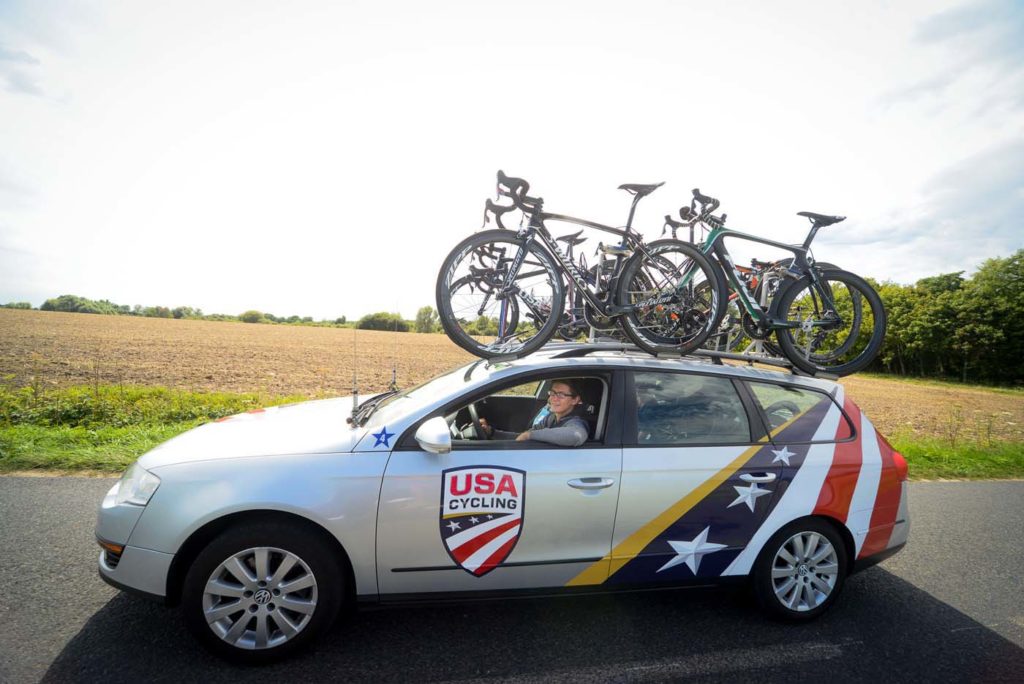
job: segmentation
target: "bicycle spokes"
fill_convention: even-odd
[[[557,316],[561,317],[562,282],[549,256],[532,246],[528,247],[525,256],[519,257],[526,244],[509,231],[487,231],[468,238],[450,254],[438,282],[438,303],[444,329],[452,339],[471,352],[484,356],[518,353],[544,329],[557,307]]]

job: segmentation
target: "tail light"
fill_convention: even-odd
[[[898,452],[894,450],[892,454],[893,461],[897,471],[899,481],[903,482],[907,480],[908,472],[908,464],[905,458]]]

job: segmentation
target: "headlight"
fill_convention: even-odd
[[[136,462],[126,471],[119,482],[116,497],[116,504],[122,504],[126,503],[141,506],[145,506],[160,484],[160,479],[155,475],[144,469]]]

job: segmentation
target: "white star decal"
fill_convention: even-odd
[[[751,511],[754,511],[756,499],[760,497],[771,493],[771,490],[764,489],[760,489],[755,481],[749,487],[737,486],[733,486],[738,494],[738,498],[728,505],[728,509],[741,503],[745,503]]]
[[[487,519],[493,519],[494,516],[489,514],[488,516],[487,514]]]
[[[477,524],[479,521],[479,519],[474,516],[475,517],[471,517],[470,520],[473,524]]]
[[[784,446],[782,450],[771,450],[776,455],[772,462],[774,463],[781,461],[787,466],[791,465],[790,464],[789,458],[796,455],[795,453],[788,451],[788,447]]]
[[[707,527],[691,541],[670,541],[666,542],[673,548],[677,555],[656,572],[660,572],[685,562],[695,576],[701,560],[704,555],[726,548],[726,545],[706,542],[711,527]]]
[[[461,525],[460,523],[453,521],[452,521],[447,525],[453,533],[456,529],[460,529]]]

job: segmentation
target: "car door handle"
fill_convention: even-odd
[[[612,486],[615,480],[608,478],[588,477],[569,480],[567,483],[570,487],[583,490],[590,490],[603,489]]]
[[[753,474],[745,473],[740,475],[740,479],[746,482],[755,483],[766,483],[773,482],[776,478],[776,474],[772,473],[761,473]]]

